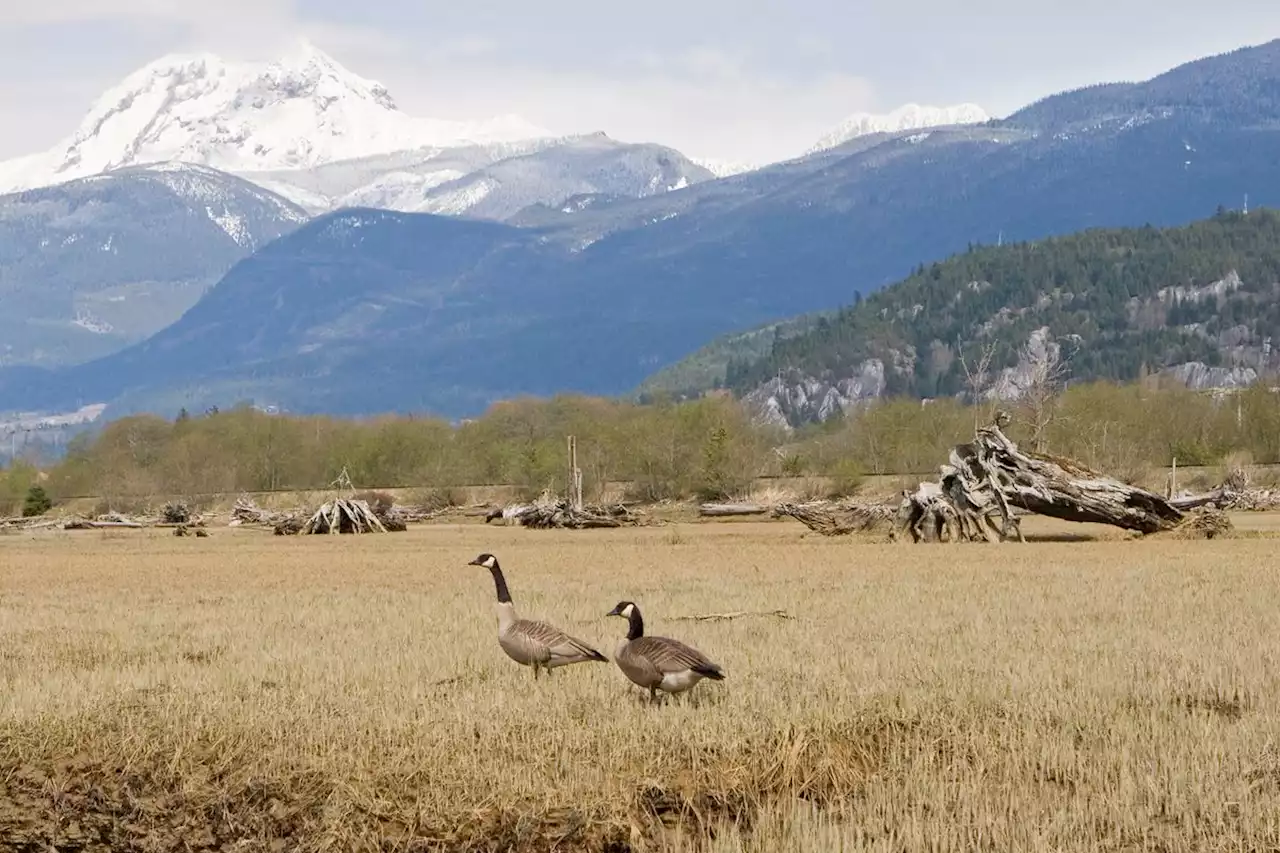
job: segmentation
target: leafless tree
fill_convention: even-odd
[[[980,348],[975,361],[971,363],[966,357],[962,346],[958,342],[956,348],[965,378],[968,402],[974,407],[975,431],[982,425],[990,421],[992,412],[988,411],[994,404],[989,398],[988,392],[992,385],[991,366],[996,350],[996,342],[988,342]]]
[[[1049,337],[1046,329],[1040,334],[1035,334],[1019,349],[1018,358],[1019,365],[1025,373],[1019,377],[1019,421],[1028,431],[1033,450],[1038,453],[1046,452],[1049,429],[1062,418],[1059,409],[1061,394],[1070,371],[1070,361],[1078,350],[1078,339],[1070,339],[1066,354],[1061,343]]]

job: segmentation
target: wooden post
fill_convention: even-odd
[[[1171,499],[1177,495],[1176,474],[1177,476],[1177,465],[1176,456],[1174,456],[1171,463],[1170,480],[1169,493],[1168,497]]]
[[[577,511],[583,511],[582,478],[582,473],[577,463],[576,446],[576,436],[570,435],[567,440],[568,474],[567,478],[568,500],[572,508]]]

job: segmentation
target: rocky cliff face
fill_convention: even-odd
[[[803,423],[821,422],[879,399],[884,394],[886,385],[885,364],[879,359],[868,359],[853,375],[832,381],[796,374],[771,380],[747,395],[745,401],[760,422],[789,429]]]

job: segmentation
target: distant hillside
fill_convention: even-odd
[[[1016,369],[1019,349],[1036,334],[1069,352],[1072,378],[1133,380],[1141,372],[1171,369],[1193,384],[1231,384],[1246,381],[1275,363],[1269,339],[1280,334],[1280,212],[1265,210],[1226,212],[1182,228],[1093,229],[1065,237],[998,247],[975,247],[945,261],[920,267],[913,275],[828,317],[809,321],[810,329],[776,340],[766,356],[733,360],[724,381],[736,393],[753,397],[794,423],[810,420],[858,398],[885,395],[941,396],[961,393],[965,389],[964,355],[973,364],[982,349],[993,349],[993,370]]]
[[[307,214],[284,198],[244,180],[204,167],[180,164],[155,164],[127,169],[0,197],[0,365],[23,364],[53,366],[89,361],[138,342],[174,322],[241,259],[305,222]]]
[[[690,356],[659,371],[644,381],[637,390],[637,395],[648,396],[663,392],[675,395],[692,394],[724,386],[729,365],[733,363],[747,363],[769,356],[776,340],[797,335],[812,328],[820,318],[835,314],[832,312],[820,312],[778,322],[770,323],[742,332],[733,333],[719,337]]]

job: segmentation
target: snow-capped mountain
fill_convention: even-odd
[[[886,114],[856,113],[848,117],[829,133],[821,138],[807,153],[814,153],[832,148],[859,137],[875,133],[896,132],[942,126],[984,123],[992,118],[979,105],[968,103],[945,107],[925,106],[911,103],[902,106]]]
[[[162,161],[184,161],[232,172],[314,168],[325,163],[413,149],[511,141],[551,135],[514,115],[473,123],[417,118],[400,111],[384,86],[352,73],[305,40],[286,57],[268,64],[233,64],[211,54],[166,56],[132,74],[97,100],[75,133],[49,151],[0,164],[0,192],[42,186],[127,166]]]

